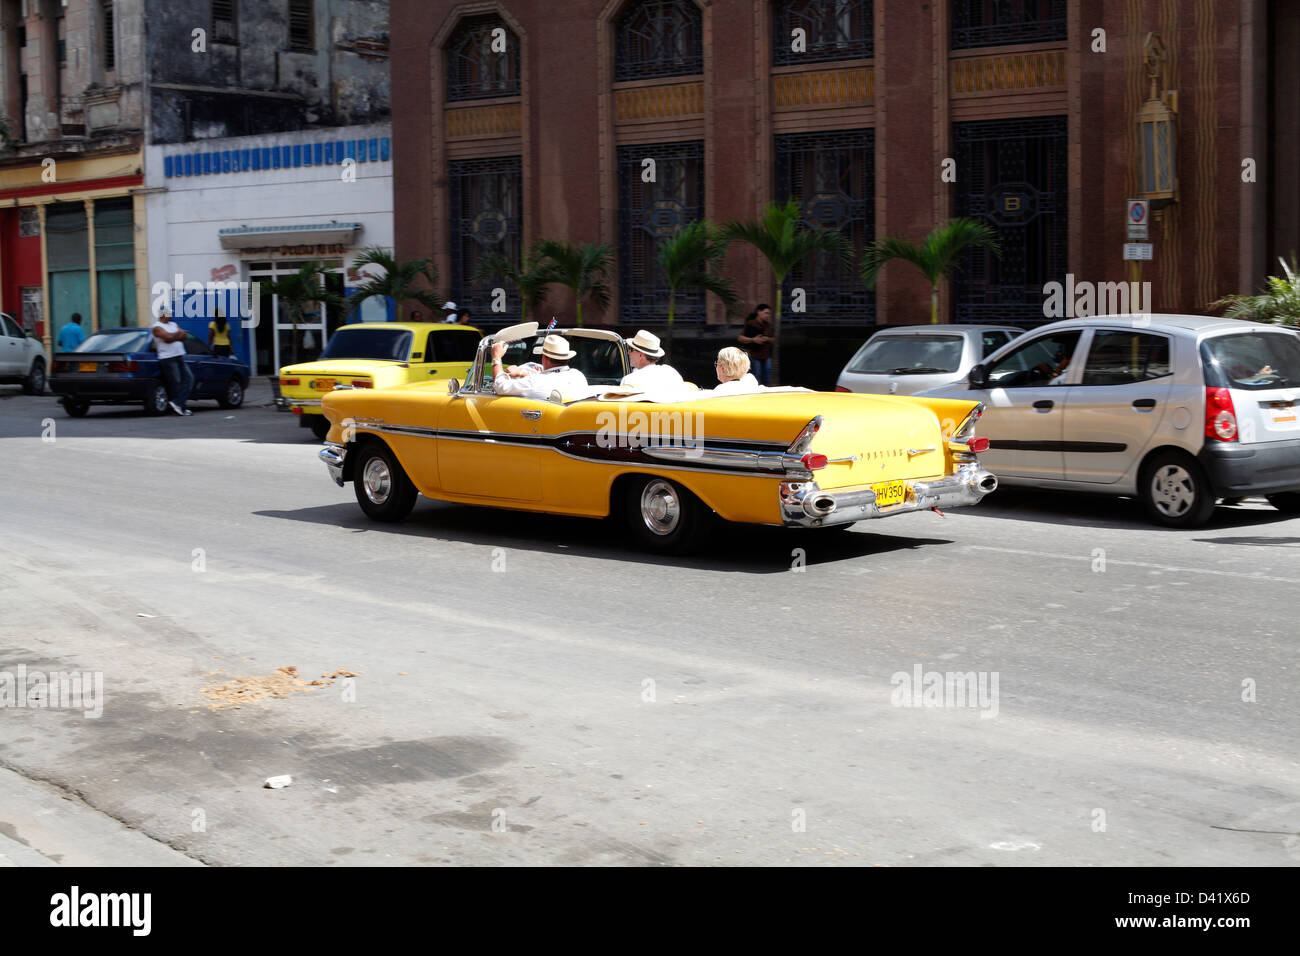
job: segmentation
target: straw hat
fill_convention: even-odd
[[[624,340],[630,348],[634,348],[653,358],[662,358],[666,353],[660,346],[660,341],[659,337],[645,330],[639,330],[633,338]]]
[[[576,356],[578,352],[570,350],[568,341],[560,335],[552,334],[546,336],[542,346],[541,355],[554,361],[566,361]]]

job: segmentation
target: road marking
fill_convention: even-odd
[[[1300,579],[1293,579],[1261,574],[1205,568],[1187,568],[1153,563],[1116,560],[1107,558],[1107,564],[1121,566],[1145,568],[1180,573],[1198,573],[1243,578],[1250,580],[1295,584],[1300,584]],[[1090,562],[1094,559],[1089,555],[1074,555],[987,546],[968,545],[965,550],[979,550],[1010,554],[1066,560]]]

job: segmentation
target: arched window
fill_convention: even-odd
[[[871,0],[787,0],[773,4],[773,65],[780,66],[823,61],[866,58],[873,56],[873,10]]]
[[[692,0],[644,0],[629,5],[616,21],[615,82],[669,76],[698,74],[702,72],[702,17],[699,9]]]
[[[446,48],[447,72],[446,100],[453,101],[512,96],[520,94],[520,68],[519,45],[517,38],[498,15],[491,14],[466,18],[459,24]]]

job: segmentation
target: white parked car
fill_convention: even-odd
[[[1219,499],[1264,494],[1278,510],[1300,514],[1300,334],[1286,327],[1204,316],[1151,314],[1102,316],[1056,322],[1031,331],[972,369],[967,381],[929,391],[928,395],[983,401],[987,406],[978,430],[992,442],[980,460],[1003,484],[1137,496],[1154,522],[1174,527],[1195,527],[1208,520]]]
[[[39,395],[44,393],[46,382],[46,361],[44,349],[40,341],[28,335],[8,313],[0,313],[0,383],[21,384],[25,394]]]
[[[1012,339],[1023,333],[1022,329],[1009,326],[931,324],[883,329],[870,338],[846,365],[839,377],[835,390],[860,393],[910,395],[929,389],[965,380],[971,368]]]

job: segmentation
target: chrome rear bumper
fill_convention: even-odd
[[[327,442],[325,446],[318,454],[319,459],[324,462],[331,477],[338,486],[344,486],[344,464],[346,456],[346,450],[344,446]]]
[[[997,488],[997,478],[977,464],[961,466],[952,476],[928,481],[912,481],[907,499],[901,503],[881,508],[876,505],[876,495],[870,486],[859,486],[823,491],[815,481],[789,481],[780,483],[780,506],[783,525],[795,527],[823,527],[933,508],[954,508],[974,505]]]

